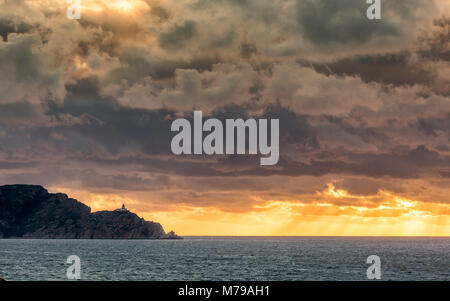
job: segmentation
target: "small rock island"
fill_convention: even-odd
[[[163,228],[159,223],[147,221],[126,209],[124,205],[119,209],[112,211],[103,211],[91,213],[91,208],[76,200],[70,198],[66,195],[61,193],[50,194],[43,186],[27,185],[6,185],[0,187],[0,238],[22,238],[45,239],[182,239],[172,231],[166,234]]]

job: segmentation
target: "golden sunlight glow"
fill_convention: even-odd
[[[80,3],[82,3],[82,11],[86,12],[86,11],[90,12],[99,13],[104,12],[110,10],[116,12],[125,14],[142,12],[148,10],[149,8],[148,4],[142,0],[84,0]]]
[[[112,2],[111,5],[113,7],[124,12],[128,12],[132,10],[135,7],[132,1],[124,0],[119,0],[121,1]]]
[[[103,7],[98,5],[94,5],[96,4],[90,6],[84,5],[81,6],[83,12],[87,10],[93,12],[101,12],[103,11]]]
[[[336,198],[340,198],[348,196],[347,192],[344,190],[342,190],[336,189],[334,185],[332,184],[328,184],[328,190],[323,193],[325,195],[331,196]]]
[[[120,207],[123,202],[132,211],[143,217],[147,220],[160,222],[166,231],[173,230],[181,235],[268,236],[450,236],[450,205],[424,202],[411,200],[399,197],[384,191],[380,192],[376,195],[367,197],[350,195],[346,190],[336,190],[333,185],[329,184],[327,189],[319,194],[320,199],[315,202],[307,203],[297,200],[290,201],[272,200],[264,200],[258,196],[253,198],[258,201],[251,209],[244,212],[228,212],[215,207],[199,207],[183,204],[162,205],[156,200],[149,198],[139,199],[129,195],[97,194],[65,188],[55,188],[51,191],[63,191],[91,207],[93,211],[106,210],[113,210]],[[340,201],[349,198],[356,202],[345,205],[333,203],[338,197]],[[371,203],[365,203],[369,200],[377,200]]]
[[[407,208],[411,208],[416,206],[417,202],[412,201],[408,200],[404,200],[399,198],[395,198],[395,199],[399,204],[400,205]]]

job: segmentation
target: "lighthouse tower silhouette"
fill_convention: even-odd
[[[118,209],[114,210],[116,211],[121,212],[127,212],[128,211],[125,206],[123,203],[122,208]]]

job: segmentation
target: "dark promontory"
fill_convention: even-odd
[[[180,238],[172,232],[166,234],[162,226],[158,223],[146,221],[135,214],[127,210],[106,211],[91,213],[91,209],[82,203],[61,193],[51,194],[41,186],[25,185],[6,185],[0,187],[0,238],[78,239],[161,239]]]

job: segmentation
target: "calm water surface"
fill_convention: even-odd
[[[291,237],[287,238],[273,237],[188,237],[183,240],[12,240],[0,239],[0,277],[10,280],[66,280],[66,269],[70,266],[66,262],[67,256],[76,255],[81,258],[82,279],[87,280],[367,280],[366,271],[369,265],[365,262],[369,255],[378,255],[382,262],[382,280],[450,280],[450,238],[345,238]]]

